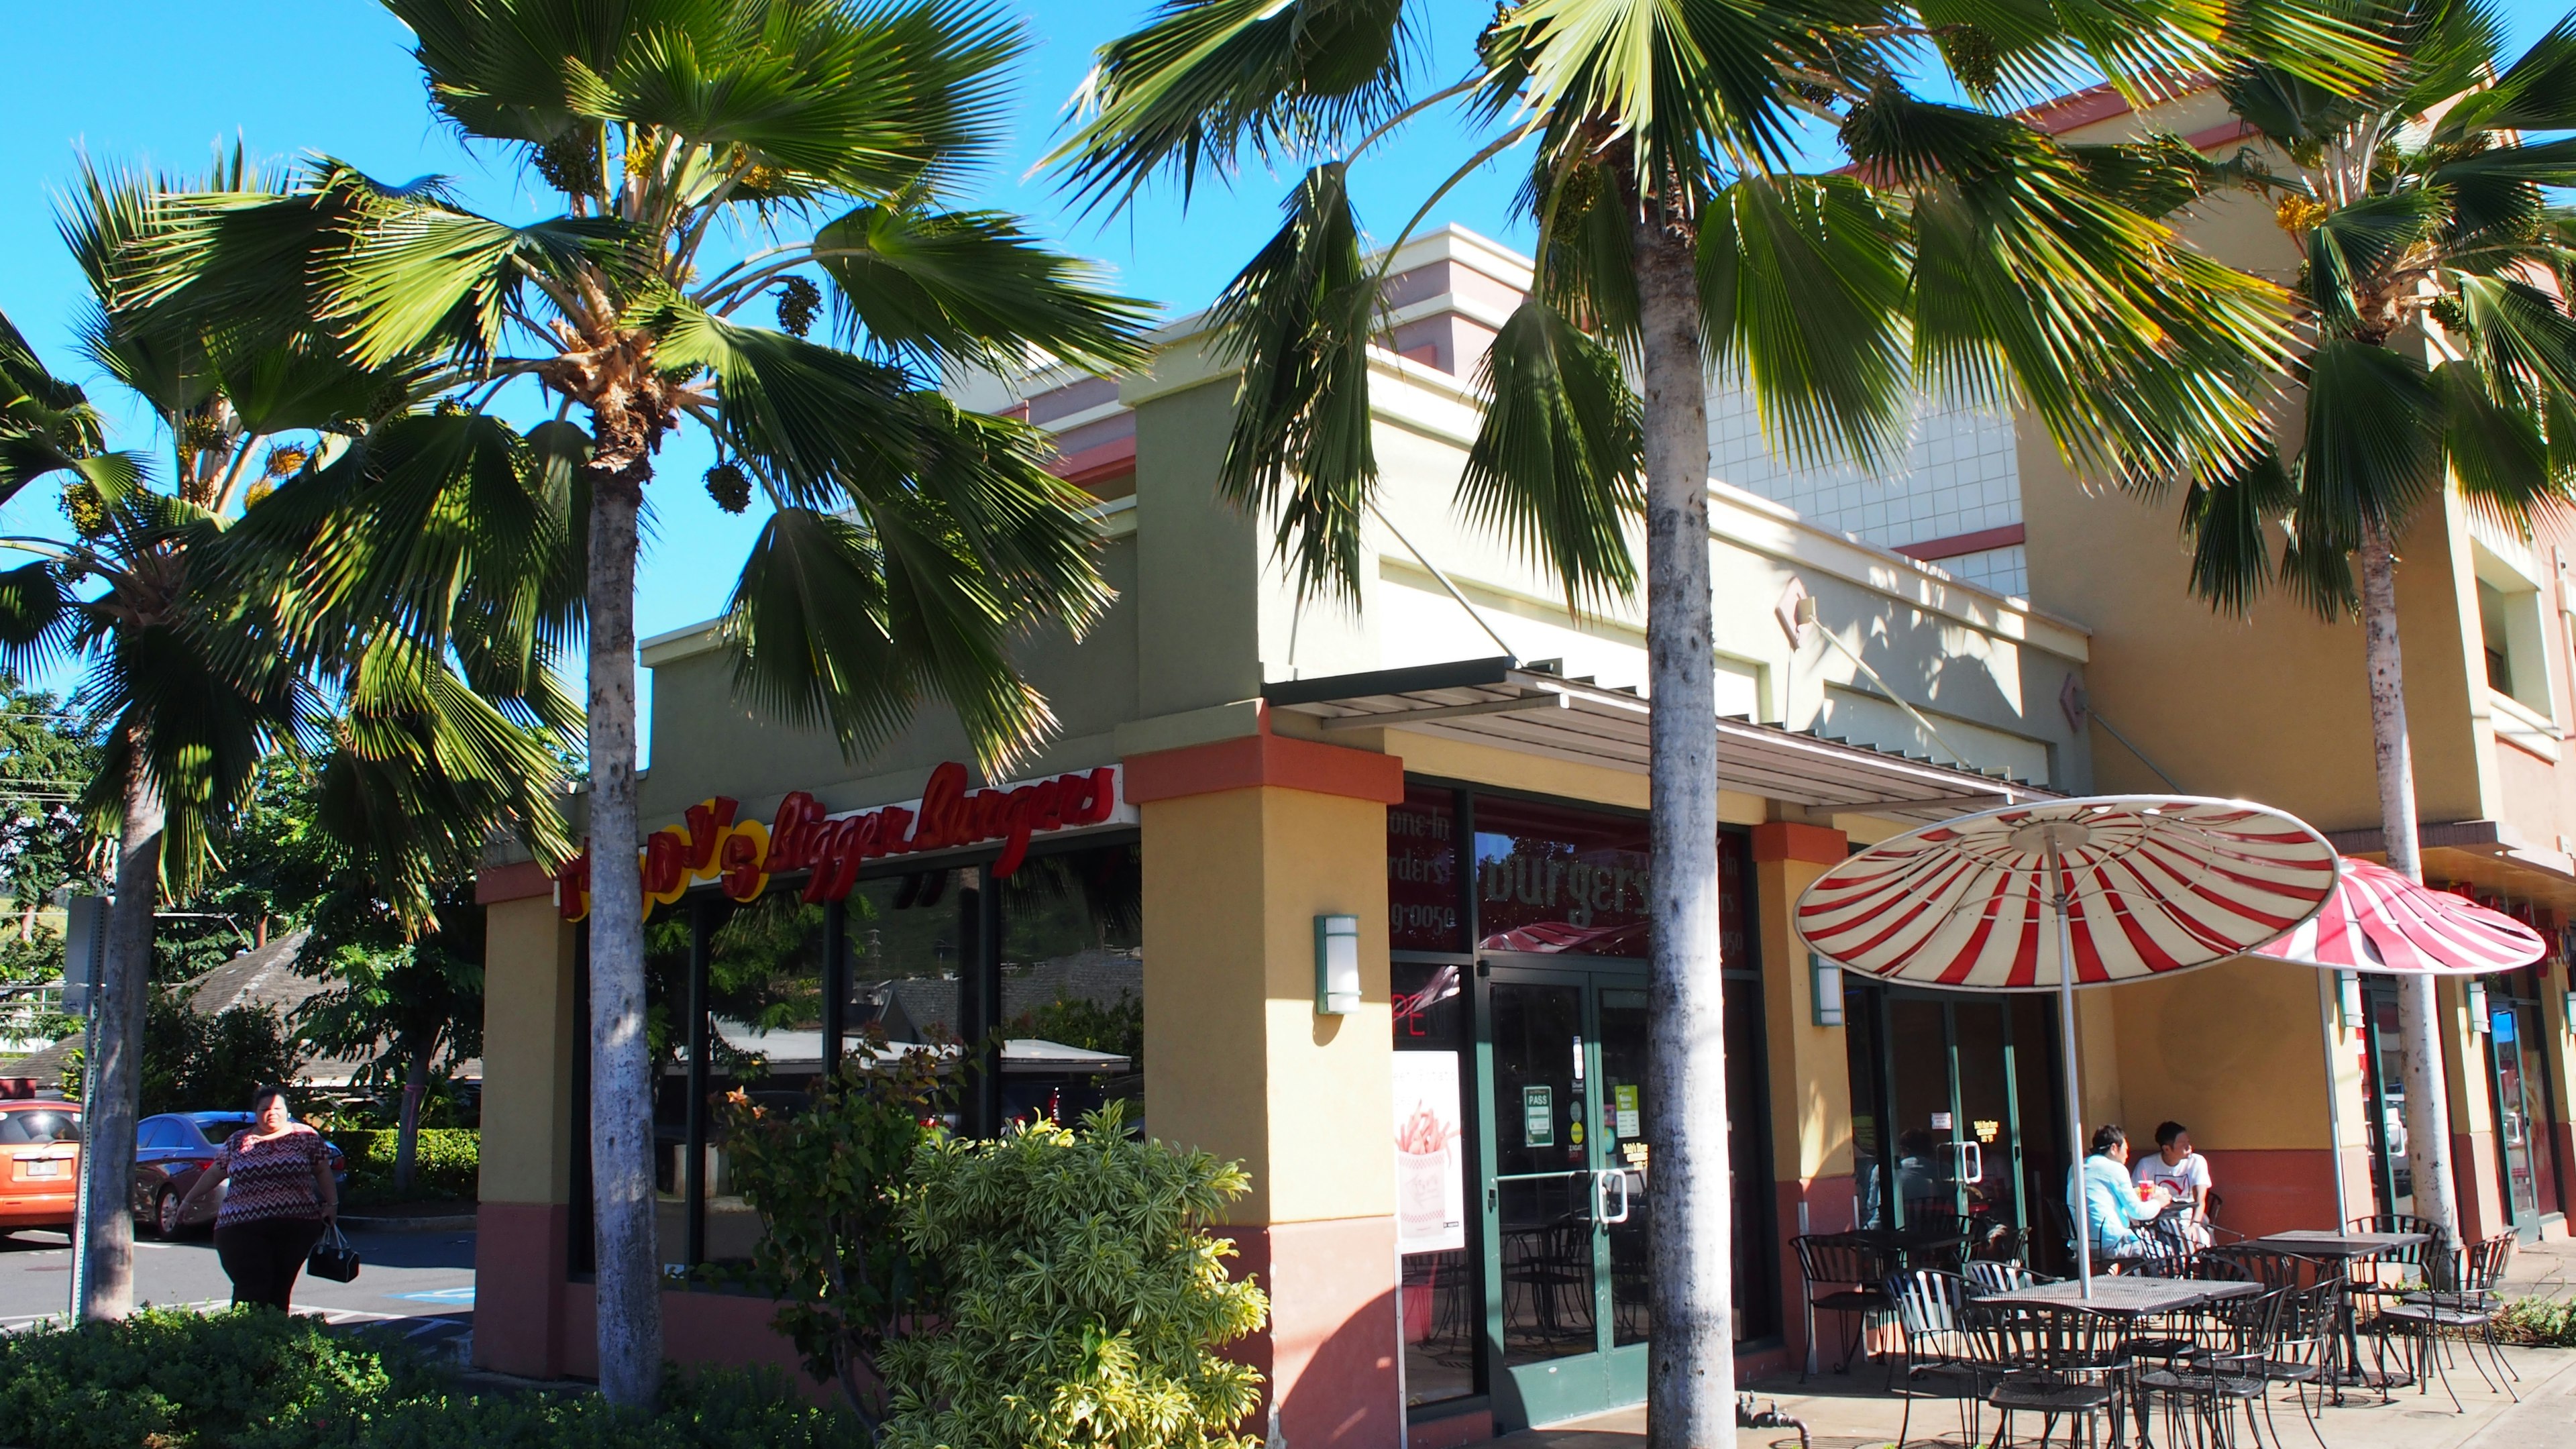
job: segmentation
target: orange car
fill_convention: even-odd
[[[15,1099],[0,1101],[0,1236],[27,1228],[71,1228],[76,1218],[81,1132],[80,1104],[62,1101]]]

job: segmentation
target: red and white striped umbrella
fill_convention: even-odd
[[[1882,842],[1830,868],[1799,898],[1795,926],[1810,948],[1827,960],[1881,979],[1927,986],[2008,991],[2054,990],[2058,994],[2068,1141],[2079,1152],[2084,1142],[2073,992],[2076,986],[2149,979],[2242,955],[2316,915],[2334,891],[2336,852],[2315,830],[2285,813],[2247,802],[2177,797],[2112,796],[2070,799],[1971,814]],[[2090,1295],[2092,1232],[2075,1233],[2079,1278]],[[2070,1202],[2080,1224],[2089,1218],[2070,1176]]]
[[[2255,954],[2319,968],[2383,974],[2472,975],[2519,968],[2547,955],[2546,939],[2528,925],[2451,892],[2427,888],[2380,864],[2343,856],[2338,891],[2326,908],[2285,936],[2256,949]]]
[[[1796,909],[1796,927],[1813,951],[1849,969],[1894,982],[1967,989],[2050,990],[2060,985],[2054,923],[2046,919],[2051,836],[2061,852],[2074,986],[2092,986],[2170,974],[2240,955],[2295,928],[2315,914],[2333,891],[2335,852],[2317,832],[2288,814],[2250,803],[2177,797],[2094,797],[2012,807],[1966,816],[1880,843],[1836,865],[1804,893]]]

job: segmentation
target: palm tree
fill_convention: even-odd
[[[1652,895],[1650,1095],[1664,1103],[1653,1138],[1649,1426],[1657,1447],[1734,1442],[1727,1142],[1717,965],[1717,802],[1706,388],[1713,373],[1749,384],[1773,442],[1795,456],[1883,462],[1901,448],[1916,387],[2029,410],[2087,475],[2127,479],[2242,456],[2257,438],[2252,379],[2285,348],[2275,290],[2190,253],[2130,202],[2192,167],[2187,147],[2067,148],[1990,104],[2036,98],[2096,66],[2135,93],[2149,76],[2206,70],[2251,52],[2325,90],[2349,90],[2379,62],[2367,39],[2301,5],[2202,6],[1738,5],[1715,0],[1506,0],[1480,35],[1469,74],[1440,86],[1417,74],[1419,8],[1396,0],[1168,0],[1148,26],[1101,48],[1058,162],[1076,195],[1115,208],[1164,174],[1184,189],[1249,157],[1309,163],[1285,205],[1287,221],[1216,302],[1219,353],[1242,367],[1222,491],[1271,517],[1304,591],[1351,591],[1376,490],[1367,360],[1391,243],[1371,262],[1347,190],[1348,169],[1411,117],[1448,102],[1488,139],[1414,214],[1408,233],[1458,180],[1525,140],[1535,143],[1523,204],[1539,229],[1533,292],[1499,333],[1482,371],[1491,398],[1457,490],[1465,514],[1508,533],[1558,576],[1571,611],[1628,593],[1635,584],[1628,525],[1643,513],[1651,731]],[[1793,149],[1808,124],[1833,125],[1853,165],[1832,175],[1799,174]],[[1978,104],[1924,100],[1909,75],[1952,77]]]
[[[472,213],[439,181],[386,187],[334,162],[314,167],[291,199],[206,203],[143,295],[152,308],[207,318],[317,318],[367,366],[426,351],[438,358],[440,390],[502,450],[528,449],[566,482],[585,526],[591,854],[626,861],[637,852],[633,596],[639,510],[663,439],[692,422],[712,433],[720,454],[705,486],[735,512],[761,495],[771,509],[725,619],[740,691],[774,718],[827,726],[853,754],[880,742],[927,695],[945,700],[988,765],[1007,760],[1046,731],[1051,716],[1010,660],[1013,637],[1034,620],[1084,627],[1106,606],[1083,495],[1048,474],[1044,436],[1015,422],[958,411],[934,389],[949,364],[1023,365],[1035,355],[1104,368],[1135,361],[1143,309],[1097,290],[1089,270],[1039,245],[1007,214],[953,207],[951,192],[994,147],[1004,70],[1022,48],[1019,28],[983,0],[671,0],[634,13],[577,0],[386,0],[411,30],[434,108],[461,133],[516,157],[562,214],[519,227]],[[640,887],[635,871],[595,871],[590,921],[593,1153],[601,1383],[613,1401],[649,1403],[661,1370]],[[457,538],[426,561],[382,545],[359,567],[317,567],[288,590],[333,611],[405,617],[429,576],[509,540],[471,522],[478,506],[458,470],[385,470],[380,485],[422,515],[458,518]],[[517,384],[555,416],[520,438],[485,411]],[[433,653],[447,644],[434,622],[405,624]],[[773,302],[778,326],[754,325],[743,309]],[[807,336],[829,302],[831,342]]]
[[[2397,545],[2420,512],[2454,482],[2470,506],[2525,532],[2535,509],[2565,506],[2576,492],[2576,324],[2564,302],[2576,280],[2576,213],[2551,206],[2546,188],[2576,184],[2576,140],[2522,145],[2520,131],[2576,128],[2576,15],[2563,20],[2518,60],[2502,64],[2499,17],[2475,0],[2355,1],[2339,13],[2382,41],[2397,63],[2356,94],[2333,94],[2253,60],[2223,72],[2220,87],[2235,114],[2270,146],[2255,175],[2279,194],[2277,221],[2300,248],[2297,348],[2286,371],[2301,394],[2276,438],[2232,468],[2195,478],[2182,500],[2196,594],[2240,614],[2274,581],[2328,620],[2358,615],[2363,626],[2375,762],[2388,864],[2420,882],[2418,820],[2405,711],[2394,570]],[[2409,1163],[2417,1211],[2458,1240],[2459,1221],[2434,985],[2412,978],[2399,983]]]
[[[455,773],[463,783],[442,798],[476,802],[460,829],[487,833],[519,820],[546,847],[553,759],[492,701],[477,696],[441,662],[387,642],[336,639],[328,650],[286,647],[274,616],[208,584],[246,545],[234,527],[273,493],[352,450],[374,416],[406,407],[408,365],[363,369],[309,337],[279,336],[258,346],[220,347],[205,331],[144,320],[120,302],[128,257],[181,184],[86,167],[61,226],[99,301],[80,329],[87,357],[151,411],[168,446],[168,491],[153,486],[154,460],[108,447],[104,420],[80,388],[50,372],[4,318],[0,331],[0,501],[40,481],[56,484],[70,538],[0,537],[37,561],[0,574],[0,659],[13,671],[76,663],[84,674],[75,702],[99,743],[99,766],[77,807],[92,839],[114,842],[114,887],[97,1020],[96,1094],[86,1113],[83,1316],[119,1317],[131,1307],[131,1222],[128,1207],[155,908],[163,895],[185,893],[210,863],[209,833],[243,801],[261,756],[312,728],[327,697],[342,698],[352,717],[407,729],[411,755],[374,754],[369,768]],[[193,188],[198,194],[257,195],[266,180],[236,152]],[[464,631],[479,644],[508,644],[508,629],[480,619]],[[549,714],[543,690],[512,692],[510,708]]]

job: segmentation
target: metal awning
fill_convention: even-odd
[[[1496,658],[1273,683],[1262,694],[1272,709],[1312,716],[1327,735],[1366,727],[1403,729],[1641,773],[1647,769],[1650,703],[1639,694]],[[2008,778],[1836,738],[1730,717],[1718,720],[1718,764],[1721,787],[1809,807],[1926,821],[2021,801],[2059,798],[2061,793]]]

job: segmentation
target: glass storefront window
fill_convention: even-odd
[[[1473,890],[1480,950],[1643,958],[1647,949],[1649,837],[1646,820],[1484,795],[1476,799]]]
[[[948,865],[860,880],[841,903],[805,903],[797,880],[743,905],[705,888],[657,911],[646,927],[647,1034],[654,1071],[654,1167],[659,1258],[672,1269],[745,1260],[759,1238],[758,1220],[731,1178],[722,1123],[724,1098],[738,1089],[769,1108],[796,1111],[835,1063],[873,1050],[928,1046],[950,1053],[965,1085],[978,1081],[964,1057],[980,1047],[997,1048],[1000,1086],[964,1091],[947,1125],[966,1132],[1037,1114],[1066,1120],[1112,1096],[1141,1096],[1142,978],[1139,848],[1131,841],[1033,855],[999,883],[982,864]],[[587,1154],[588,1052],[576,1054],[573,1270],[592,1267]],[[577,954],[576,1013],[587,1019],[587,929]]]
[[[1462,1109],[1469,1016],[1464,970],[1457,964],[1396,963],[1392,969],[1398,1056],[1396,1138],[1400,1233],[1429,1247],[1402,1254],[1400,1287],[1406,1400],[1416,1406],[1473,1395],[1478,1389],[1476,1356],[1483,1311],[1467,1229],[1469,1157]]]
[[[849,1041],[875,1027],[890,1045],[953,1045],[960,1037],[960,976],[963,898],[975,888],[975,870],[951,868],[859,881],[845,901],[851,1008],[846,1021]]]
[[[760,1236],[759,1220],[733,1182],[720,1105],[733,1090],[742,1091],[764,1106],[793,1111],[809,1098],[824,1068],[828,907],[803,902],[794,891],[774,891],[745,905],[705,894],[688,904],[704,916],[698,928],[707,931],[705,1002],[705,1160],[699,1196],[700,1241],[696,1261],[722,1262],[746,1260]]]
[[[1390,917],[1390,948],[1399,951],[1455,952],[1462,949],[1464,931],[1457,886],[1458,847],[1454,790],[1412,784],[1403,803],[1390,807],[1387,814],[1387,877]]]
[[[1001,1010],[1005,1037],[1003,1115],[1010,1120],[1046,1119],[1070,1123],[1114,1097],[1129,1101],[1129,1121],[1141,1123],[1144,995],[1141,926],[1141,850],[1134,844],[1031,857],[1011,876],[999,882]]]

